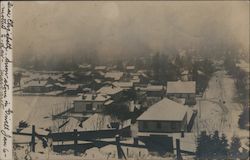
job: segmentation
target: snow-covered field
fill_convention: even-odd
[[[217,129],[220,133],[224,133],[228,137],[229,141],[234,134],[238,136],[243,140],[241,141],[246,141],[249,136],[249,132],[247,130],[243,130],[238,127],[238,122],[239,116],[242,110],[242,105],[234,100],[237,95],[235,95],[236,92],[234,84],[234,80],[228,75],[227,75],[225,71],[217,71],[214,75],[209,81],[209,85],[202,98],[197,98],[197,105],[195,106],[198,110],[197,122],[196,129],[197,132],[202,131],[207,131],[208,133],[212,133]]]
[[[54,115],[56,111],[57,112],[63,111],[66,107],[68,105],[70,105],[72,99],[76,98],[74,97],[60,97],[40,96],[14,96],[13,99],[14,103],[13,106],[14,112],[14,116],[13,127],[15,128],[21,120],[26,121],[30,125],[34,124],[37,128],[42,127],[50,127],[52,122],[51,119],[52,110],[53,108]]]

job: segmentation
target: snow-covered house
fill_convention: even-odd
[[[107,69],[107,67],[105,66],[95,66],[94,70],[95,69],[97,71],[101,71],[105,72]]]
[[[141,91],[145,91],[148,97],[159,97],[161,98],[165,96],[166,92],[166,90],[164,86],[160,85],[149,85],[146,87],[141,87],[140,89]]]
[[[89,64],[82,64],[78,65],[78,68],[83,71],[87,71],[91,69],[91,65]]]
[[[187,131],[187,121],[188,108],[167,98],[165,98],[160,101],[154,104],[145,111],[142,115],[137,118],[139,132],[149,132],[168,133],[176,133],[184,131],[184,132]]]
[[[108,80],[118,81],[121,80],[124,74],[125,73],[117,71],[113,71],[111,72],[107,72],[104,77]]]
[[[135,70],[135,66],[126,66],[126,71],[129,72],[134,72]]]
[[[111,96],[112,100],[117,101],[122,97],[123,91],[125,89],[119,88],[121,87],[117,87],[110,85],[112,86],[105,86],[101,88],[97,91],[98,94],[102,94]]]
[[[25,85],[24,90],[23,88],[23,92],[30,93],[42,93],[49,92],[50,90],[49,86],[45,86],[47,85],[47,81],[44,81],[39,80],[35,81],[31,81],[26,84]]]
[[[195,98],[196,94],[196,82],[194,81],[170,81],[172,82],[167,82],[167,97],[171,99],[178,98],[184,99],[185,100],[185,104],[190,105],[194,105],[196,102]]]
[[[109,105],[114,101],[112,101],[110,96],[102,94],[85,94],[80,96],[75,100],[73,101],[74,111],[74,112],[79,113],[94,113],[103,111],[104,107]]]
[[[113,82],[112,85],[116,86],[114,87],[119,87],[126,90],[134,88],[133,87],[133,82]]]
[[[78,84],[67,84],[63,86],[65,87],[64,94],[69,95],[76,95],[81,92],[80,85]]]

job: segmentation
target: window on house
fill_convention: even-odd
[[[98,109],[102,109],[102,105],[100,104],[98,104],[97,107]]]
[[[157,122],[156,125],[157,129],[161,129],[162,127],[162,126],[161,122]]]
[[[143,128],[146,129],[148,128],[148,124],[145,120],[143,123]]]
[[[92,104],[86,104],[86,110],[89,110],[87,111],[92,110]]]
[[[176,123],[175,122],[171,122],[171,129],[174,130],[176,129]]]

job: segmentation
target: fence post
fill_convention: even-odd
[[[180,149],[180,139],[176,139],[176,148],[177,160],[182,160]]]
[[[77,156],[78,142],[77,143],[78,138],[77,140],[78,136],[77,137],[78,134],[77,129],[74,129],[74,155]]]
[[[31,143],[31,151],[34,152],[35,152],[35,125],[32,125],[32,130]]]

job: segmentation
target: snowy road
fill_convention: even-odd
[[[204,94],[202,98],[197,98],[197,105],[195,106],[199,112],[197,121],[196,130],[198,132],[202,131],[206,131],[209,133],[213,133],[216,129],[221,133],[225,133],[229,137],[233,136],[234,134],[243,137],[248,137],[248,132],[238,128],[238,123],[239,115],[242,110],[242,106],[234,100],[236,96],[235,94],[236,92],[234,84],[234,80],[230,76],[226,75],[226,71],[217,71],[210,80],[208,87]]]

